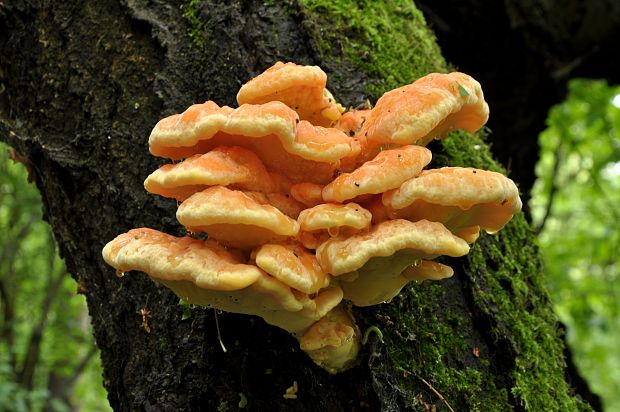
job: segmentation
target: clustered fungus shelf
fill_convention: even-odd
[[[499,173],[469,168],[422,169],[430,163],[432,155],[424,146],[434,138],[443,138],[450,130],[463,129],[472,133],[482,127],[488,118],[488,108],[478,81],[462,73],[430,74],[413,83],[382,95],[374,108],[345,111],[326,88],[326,75],[320,68],[280,62],[242,86],[237,97],[239,108],[221,107],[211,101],[191,106],[185,112],[162,119],[152,131],[148,144],[152,154],[181,162],[162,166],[144,181],[148,192],[178,200],[177,220],[192,233],[207,232],[208,241],[187,236],[179,238],[147,228],[134,229],[109,242],[102,251],[105,261],[120,271],[141,270],[191,303],[237,313],[259,315],[269,323],[291,332],[300,342],[300,347],[319,365],[333,374],[352,366],[360,349],[360,334],[344,301],[360,306],[375,305],[391,299],[410,281],[437,280],[453,275],[452,268],[432,260],[443,255],[456,257],[465,255],[481,230],[497,232],[522,208],[516,184]]]

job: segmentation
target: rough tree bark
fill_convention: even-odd
[[[321,65],[331,77],[329,86],[342,103],[356,105],[367,98],[376,99],[381,91],[415,79],[427,72],[448,69],[421,14],[409,3],[331,1],[273,2],[192,0],[183,5],[157,0],[84,1],[69,0],[62,2],[30,1],[0,1],[0,138],[12,144],[29,167],[42,194],[46,213],[68,267],[86,295],[101,356],[109,401],[116,410],[344,410],[448,410],[448,404],[456,410],[589,410],[573,391],[566,373],[558,327],[544,288],[539,255],[527,222],[519,216],[499,235],[482,237],[466,259],[450,260],[457,274],[448,281],[411,286],[389,304],[354,311],[361,329],[377,326],[383,331],[383,341],[371,336],[355,368],[333,377],[314,365],[288,334],[250,316],[219,314],[219,324],[228,352],[223,353],[218,342],[213,311],[196,309],[185,320],[177,297],[142,274],[132,273],[118,280],[101,259],[101,246],[121,232],[143,225],[178,235],[183,232],[174,218],[175,202],[147,195],[142,186],[143,178],[164,161],[148,155],[147,136],[158,119],[206,99],[233,106],[238,86],[279,59]],[[436,165],[451,164],[498,169],[481,137],[460,134],[432,144]],[[150,310],[150,334],[141,327],[141,308]],[[282,399],[295,380],[299,386],[298,399]]]

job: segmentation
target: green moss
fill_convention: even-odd
[[[514,382],[511,391],[518,404],[528,410],[554,410],[569,411],[590,409],[571,394],[571,390],[564,377],[563,345],[558,334],[555,315],[552,310],[543,282],[542,268],[537,249],[523,216],[519,216],[498,234],[493,236],[487,235],[474,247],[468,256],[470,274],[475,277],[474,298],[479,309],[495,319],[501,319],[501,323],[492,324],[494,336],[515,349],[515,363],[513,372]]]
[[[247,399],[243,393],[239,393],[239,395],[240,399],[238,403],[238,407],[239,409],[243,409],[247,406],[248,402]]]
[[[436,43],[434,36],[427,26],[421,12],[409,1],[400,0],[381,2],[367,0],[358,1],[302,0],[304,13],[310,21],[328,22],[327,27],[323,24],[311,25],[311,34],[317,50],[323,59],[329,60],[343,52],[347,64],[352,63],[373,79],[366,87],[369,94],[376,98],[386,91],[409,83],[430,71],[446,71],[447,66]]]
[[[406,401],[413,409],[424,410],[429,402],[444,410],[448,410],[429,385],[459,410],[485,411],[510,409],[575,411],[591,409],[572,394],[564,376],[563,346],[557,330],[557,322],[543,284],[543,272],[535,240],[524,217],[519,216],[497,235],[483,235],[463,262],[465,278],[443,287],[424,283],[407,289],[389,305],[367,311],[358,309],[356,315],[363,329],[376,324],[379,318],[385,346],[382,351],[390,354],[375,369],[374,373],[389,376],[388,381],[411,395]],[[326,0],[303,0],[302,4],[314,45],[323,60],[332,67],[354,65],[371,79],[365,90],[376,99],[387,90],[407,84],[431,71],[447,72],[448,68],[420,12],[408,1],[385,2]],[[440,143],[432,143],[436,165],[470,166],[498,171],[505,171],[494,159],[484,140],[485,132],[474,135],[459,132]],[[470,289],[475,308],[458,307],[458,299],[446,295],[451,287]],[[459,313],[475,312],[476,321],[488,324],[487,337],[467,337],[467,331],[480,330],[480,325],[472,325],[474,315],[462,319]],[[503,375],[494,370],[496,357],[502,357],[502,367],[512,367],[507,379],[495,382],[484,377]],[[474,347],[472,342],[492,340],[487,348]],[[455,302],[455,308],[438,307],[440,302]],[[490,349],[504,353],[489,353]]]
[[[182,6],[183,16],[187,19],[190,26],[188,33],[194,44],[199,47],[203,47],[206,43],[207,31],[207,27],[203,20],[199,17],[199,5],[202,0],[190,0]]]
[[[386,350],[389,351],[389,358],[379,365],[383,370],[379,373],[392,374],[398,383],[410,396],[406,401],[409,407],[422,411],[426,405],[434,404],[438,407],[443,404],[430,387],[438,391],[451,406],[458,410],[485,411],[498,409],[498,405],[508,405],[508,391],[483,378],[491,366],[487,359],[475,356],[476,350],[466,339],[464,332],[471,320],[465,319],[458,313],[458,308],[441,309],[440,304],[446,301],[445,289],[438,284],[425,282],[406,289],[388,305],[382,306],[378,317],[386,323],[381,327],[384,332]],[[361,313],[360,322],[367,321]]]
[[[227,412],[231,411],[231,407],[229,405],[227,401],[222,401],[218,406],[217,411],[220,412]]]
[[[172,345],[171,345],[169,340],[165,335],[161,334],[159,335],[158,336],[158,344],[159,348],[162,352],[166,352],[170,349]]]
[[[433,161],[439,166],[477,167],[502,173],[506,172],[504,168],[498,163],[494,159],[489,146],[486,144],[485,139],[488,132],[484,129],[474,135],[462,131],[458,131],[450,134],[448,138],[444,139],[441,143],[441,151],[435,151],[433,154]]]

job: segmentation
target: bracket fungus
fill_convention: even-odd
[[[465,229],[464,236],[472,235],[472,228],[478,227],[490,233],[498,232],[521,208],[522,204],[515,183],[500,173],[472,168],[452,167],[442,168],[423,171],[417,176],[404,182],[398,189],[387,191],[382,196],[382,202],[388,209],[387,214],[394,218],[403,218],[411,220],[427,219],[440,222],[453,231],[457,233]]]
[[[326,88],[327,76],[323,70],[317,66],[303,66],[290,62],[284,63],[278,62],[273,66],[249,81],[241,87],[237,95],[238,104],[259,104],[274,101],[279,101],[294,109],[299,115],[301,119],[307,120],[313,124],[321,126],[331,126],[332,122],[340,118],[344,108],[336,102],[331,93]]]
[[[299,224],[275,207],[268,203],[264,204],[240,191],[232,190],[222,186],[214,186],[194,194],[180,204],[176,214],[177,220],[192,232],[205,232],[226,246],[242,249],[249,249],[274,240],[283,240],[287,238],[296,236],[299,231]]]
[[[287,178],[278,174],[268,172],[259,158],[250,150],[240,147],[218,147],[205,154],[197,154],[179,163],[164,165],[149,175],[144,182],[145,189],[151,193],[166,197],[170,197],[182,201],[193,194],[214,185],[222,185],[243,190],[266,193],[285,192],[292,185]]]
[[[386,144],[414,144],[424,146],[434,138],[442,138],[450,131],[462,129],[472,133],[480,129],[488,120],[489,110],[480,85],[475,79],[463,73],[456,72],[447,74],[432,73],[421,78],[409,85],[387,92],[379,99],[359,132],[363,136],[367,147]]]
[[[320,289],[328,286],[330,282],[330,276],[324,271],[316,258],[315,254],[311,252],[300,244],[291,241],[283,244],[264,244],[257,249],[254,255],[256,265],[277,279],[289,285],[299,291],[309,294],[317,293]]]
[[[343,173],[323,188],[322,196],[325,201],[342,202],[362,195],[382,193],[387,190],[397,188],[404,182],[420,173],[425,166],[431,161],[431,152],[424,147],[407,145],[402,147],[387,149],[380,152],[371,160],[364,163],[356,169],[349,173]]]
[[[371,213],[356,203],[339,204],[331,203],[322,204],[303,210],[298,217],[298,221],[300,225],[300,232],[298,237],[303,245],[310,249],[316,249],[319,245],[332,236],[341,235],[346,236],[362,230],[369,229],[372,217]]]
[[[369,231],[349,236],[336,236],[322,243],[315,251],[320,264],[333,276],[343,281],[339,283],[344,292],[345,299],[351,300],[355,306],[370,306],[392,299],[410,279],[400,274],[410,266],[417,266],[422,259],[432,259],[442,255],[454,257],[462,256],[468,253],[469,249],[467,242],[453,234],[442,223],[423,220],[413,222],[406,220],[396,219],[383,222],[373,226]]]
[[[430,74],[410,84],[384,94],[373,107],[345,112],[326,88],[326,75],[320,68],[279,62],[241,87],[237,97],[240,108],[221,107],[212,101],[191,106],[183,112],[158,121],[148,139],[151,154],[183,162],[164,165],[146,178],[144,185],[150,193],[179,200],[176,219],[187,228],[188,236],[177,237],[146,228],[134,229],[113,239],[103,249],[104,260],[119,271],[141,270],[190,303],[242,314],[260,315],[266,322],[289,331],[314,362],[332,374],[352,366],[360,349],[360,334],[349,308],[379,304],[393,299],[408,282],[443,279],[453,275],[452,268],[433,260],[440,256],[464,256],[483,230],[496,233],[522,208],[517,188],[511,180],[498,173],[468,168],[423,169],[431,162],[431,151],[422,146],[456,128],[474,132],[483,126],[489,114],[479,82],[462,73]],[[191,238],[191,232],[207,232],[208,240]]]

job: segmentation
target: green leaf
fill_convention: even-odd
[[[183,299],[179,299],[179,306],[181,306],[182,310],[183,311],[181,320],[185,320],[190,318],[192,313],[191,310],[193,309],[193,305]]]
[[[457,82],[459,93],[461,97],[466,97],[470,95],[468,91],[459,83]]]

